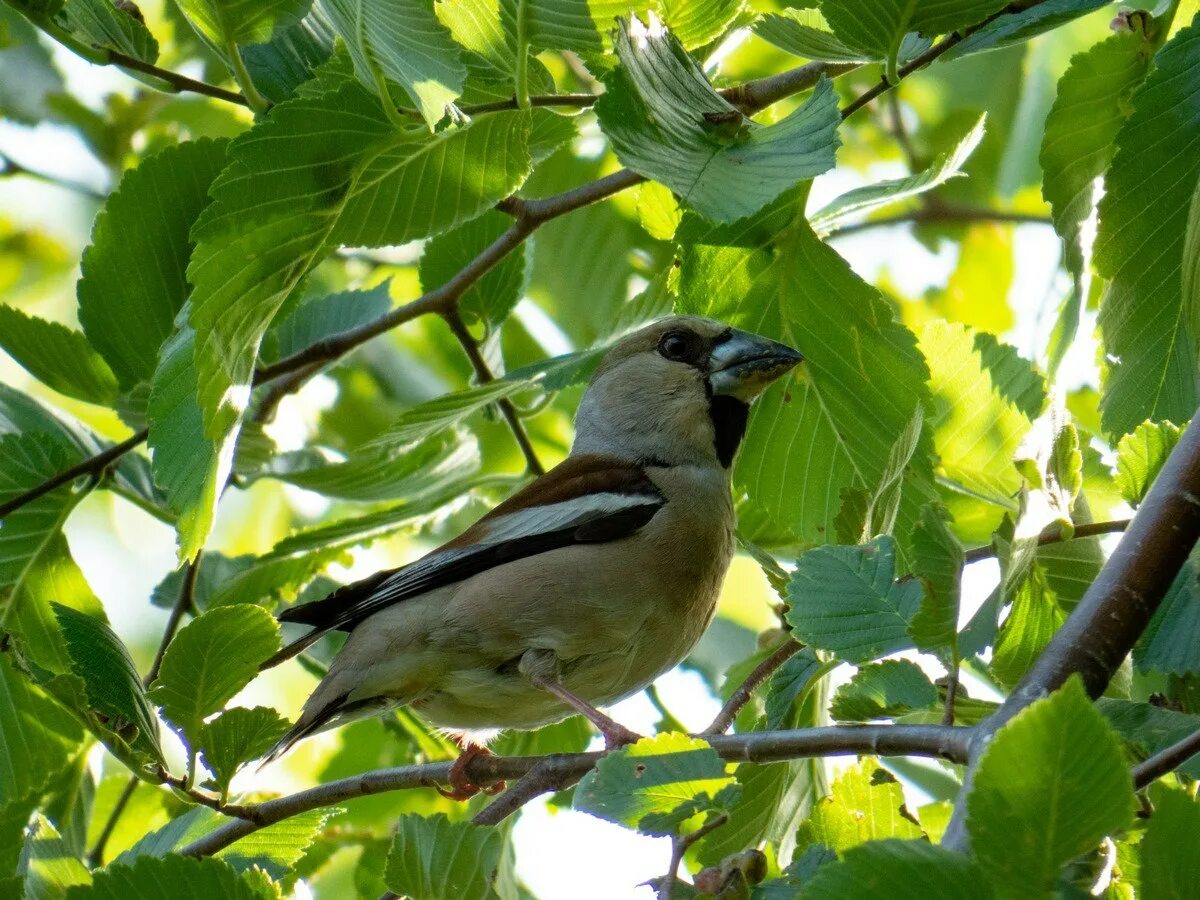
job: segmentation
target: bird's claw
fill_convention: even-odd
[[[502,781],[483,787],[473,783],[466,769],[475,758],[492,755],[486,748],[473,745],[463,747],[461,753],[452,765],[448,775],[449,791],[439,785],[434,785],[436,791],[445,798],[456,801],[466,801],[482,792],[486,795],[495,795],[505,789],[506,783]]]

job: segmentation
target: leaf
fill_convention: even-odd
[[[837,63],[854,63],[879,61],[868,52],[849,46],[833,34],[826,19],[817,8],[803,9],[785,8],[776,13],[768,13],[761,16],[751,29],[755,34],[787,53],[815,61]]]
[[[333,51],[335,36],[332,26],[320,5],[316,3],[303,19],[288,27],[277,29],[269,42],[242,47],[241,54],[252,80],[263,96],[275,103],[281,102],[297,94],[301,85],[320,76],[329,76],[328,70],[317,72],[329,62]],[[347,78],[353,77],[348,56],[343,50]]]
[[[734,23],[744,6],[744,0],[711,0],[702,4],[688,0],[661,0],[661,13],[663,21],[670,31],[686,49],[701,48],[720,37]]]
[[[421,440],[459,423],[471,415],[480,411],[498,400],[508,398],[530,387],[533,381],[514,377],[507,379],[500,379],[430,400],[406,410],[386,431],[363,448],[369,451],[376,448],[383,449]]]
[[[1196,409],[1196,348],[1182,300],[1181,267],[1191,190],[1200,175],[1200,155],[1179,150],[1200,140],[1200,83],[1187,75],[1200,65],[1200,23],[1194,22],[1169,41],[1155,56],[1155,67],[1132,96],[1133,112],[1117,132],[1115,157],[1107,175],[1095,248],[1095,265],[1099,273],[1110,280],[1101,303],[1100,322],[1108,368],[1101,404],[1103,427],[1114,435],[1126,434],[1145,419],[1186,421]]]
[[[847,849],[840,861],[820,867],[805,884],[803,896],[815,900],[840,900],[851,897],[886,897],[898,900],[958,900],[963,897],[986,898],[993,896],[991,889],[982,879],[982,873],[977,865],[963,854],[920,840],[887,839],[874,841]]]
[[[897,0],[821,0],[820,8],[836,35],[849,45],[870,54],[871,59],[881,60],[893,57],[905,34],[910,31],[917,31],[929,38],[981,22],[1006,5],[1002,0],[925,0],[919,3]]]
[[[919,838],[921,831],[904,805],[904,796],[900,784],[874,760],[868,757],[855,766],[848,769],[834,782],[831,793],[816,804],[809,819],[801,825],[798,836],[797,853],[813,845],[823,845],[840,853],[865,841],[889,838]]]
[[[368,290],[354,290],[305,298],[289,312],[281,314],[264,337],[262,355],[265,360],[276,361],[303,350],[323,340],[378,319],[392,307],[389,279]]]
[[[264,610],[248,603],[211,609],[180,629],[165,653],[159,675],[151,689],[150,696],[162,709],[165,716],[180,729],[193,748],[199,745],[205,718],[216,712],[255,677],[259,665],[280,647],[278,623]]]
[[[104,361],[88,343],[84,335],[57,323],[27,315],[16,308],[0,304],[0,347],[35,377],[58,392],[86,402],[109,405],[116,401],[117,384],[112,372]]]
[[[917,581],[893,581],[895,570],[895,541],[887,536],[880,536],[862,547],[824,546],[807,552],[799,558],[789,586],[787,620],[797,638],[816,647],[834,652],[843,660],[857,663],[866,662],[911,646],[908,630],[910,621],[920,605],[922,589]]]
[[[1178,442],[1183,429],[1168,421],[1156,422],[1146,421],[1137,426],[1133,431],[1121,437],[1117,446],[1117,462],[1116,484],[1126,502],[1133,506],[1139,505],[1144,499],[1170,453]]]
[[[490,65],[498,73],[511,79],[517,67],[517,26],[518,0],[441,0],[434,4],[434,12],[458,44],[477,55],[483,63]],[[525,8],[528,12],[534,4],[526,0]]]
[[[273,33],[299,22],[305,16],[313,0],[261,0],[251,3],[240,0],[174,0],[196,30],[217,49],[223,50],[234,44],[261,44],[271,39]]]
[[[891,718],[911,711],[931,708],[939,698],[936,688],[919,666],[908,660],[888,660],[883,662],[861,667],[851,680],[838,689],[830,709],[830,714],[836,719],[850,721],[867,721],[872,719]]]
[[[158,56],[158,44],[144,23],[126,10],[115,5],[109,0],[72,0],[63,10],[63,20],[68,30],[82,37],[86,43],[103,47],[109,47],[146,62],[154,63]]]
[[[890,306],[796,218],[794,207],[785,211],[789,227],[773,231],[771,219],[786,216],[782,211],[703,235],[682,249],[679,311],[707,315],[783,341],[805,353],[806,361],[790,381],[767,391],[755,404],[734,470],[735,495],[747,498],[738,504],[739,528],[746,538],[766,547],[825,544],[833,534],[843,488],[872,489],[882,481],[893,445],[911,422],[915,406],[928,404],[928,372],[911,332],[895,321]],[[924,429],[903,481],[897,529],[901,535],[910,531],[922,504],[935,499],[929,429]]]
[[[880,534],[893,534],[902,496],[903,476],[918,449],[924,424],[924,408],[918,403],[905,428],[897,438],[890,451],[880,482],[871,494],[864,516],[864,536],[868,537]]]
[[[907,177],[883,181],[848,191],[809,216],[810,225],[820,237],[836,231],[848,221],[861,214],[869,213],[910,197],[918,196],[943,184],[950,179],[964,175],[961,168],[983,138],[986,115],[981,115],[975,124],[949,152],[938,157],[925,169]]]
[[[221,489],[223,465],[216,444],[205,435],[201,411],[196,401],[197,375],[194,358],[195,332],[185,324],[164,344],[158,370],[155,374],[148,405],[149,433],[148,439],[155,482],[164,492],[175,516],[180,561],[195,559],[203,547],[212,526]]]
[[[338,35],[346,42],[359,79],[369,90],[376,91],[379,75],[399,83],[416,102],[431,131],[445,116],[447,108],[462,92],[467,70],[459,57],[459,49],[428,3],[417,0],[320,0]],[[381,97],[383,103],[392,103],[390,97]]]
[[[391,891],[418,900],[484,900],[495,896],[493,886],[505,840],[501,831],[464,822],[450,822],[443,813],[427,817],[407,813],[398,819],[383,878]]]
[[[69,671],[70,661],[62,634],[50,606],[51,599],[66,602],[79,610],[103,618],[104,612],[73,559],[61,528],[67,517],[87,491],[72,493],[70,485],[64,485],[17,509],[3,520],[3,539],[0,543],[0,603],[3,607],[5,629],[18,635],[26,655],[39,666],[57,674]],[[74,463],[76,455],[43,431],[0,436],[0,503],[10,501]]]
[[[584,776],[575,790],[573,808],[651,834],[675,833],[682,822],[701,811],[713,808],[732,799],[735,782],[719,755],[703,740],[679,733],[667,732],[606,754],[593,771]]]
[[[971,54],[1007,47],[1026,41],[1103,7],[1108,4],[1108,0],[1044,0],[1037,5],[1001,15],[967,37],[942,57],[946,61]]]
[[[250,873],[239,874],[229,864],[214,858],[198,859],[171,854],[160,858],[144,856],[129,864],[116,864],[96,871],[91,885],[87,887],[72,887],[66,893],[67,900],[84,900],[89,897],[98,900],[127,900],[134,897],[171,897],[180,900],[207,900],[218,897],[234,900],[270,900],[279,894]]]
[[[299,98],[276,105],[267,118],[230,146],[230,165],[212,186],[213,201],[193,230],[198,243],[187,273],[194,286],[189,320],[196,331],[195,355],[204,432],[218,446],[218,483],[223,483],[231,443],[235,440],[248,400],[256,355],[266,326],[306,273],[339,243],[358,246],[400,243],[442,231],[476,215],[513,191],[524,179],[531,164],[526,145],[530,117],[524,112],[500,112],[436,134],[400,132],[383,115],[378,104],[357,83],[314,98]]]
[[[1102,698],[1095,704],[1109,724],[1129,744],[1135,758],[1143,759],[1166,748],[1200,729],[1200,717],[1157,706],[1150,703]],[[1177,767],[1179,772],[1194,780],[1200,777],[1200,759],[1194,757]]]
[[[1185,791],[1158,784],[1150,788],[1150,798],[1154,811],[1140,845],[1140,882],[1138,895],[1153,900],[1160,898],[1186,897],[1194,892],[1196,883],[1200,883],[1200,859],[1189,849],[1200,826],[1200,804]]]
[[[1043,173],[1043,196],[1051,206],[1055,229],[1064,243],[1064,262],[1073,279],[1074,312],[1063,337],[1050,355],[1050,371],[1054,371],[1073,339],[1078,325],[1080,299],[1088,294],[1090,270],[1086,263],[1082,229],[1092,214],[1097,200],[1096,181],[1109,167],[1115,150],[1114,140],[1130,110],[1129,97],[1148,71],[1152,49],[1142,33],[1118,33],[1073,57],[1069,67],[1059,80],[1055,102],[1046,120],[1039,159]]]
[[[64,709],[13,667],[8,654],[0,655],[0,723],[4,736],[0,746],[0,809],[25,797],[39,794],[50,779],[64,767],[83,742],[84,734],[75,719]]]
[[[272,708],[259,706],[252,708],[236,707],[225,711],[203,726],[200,737],[200,751],[204,764],[213,774],[218,792],[223,796],[228,793],[230,784],[238,769],[247,762],[257,759],[267,752],[289,728],[289,723]]]
[[[827,672],[827,668],[811,649],[804,648],[784,662],[772,676],[767,688],[765,706],[767,730],[775,730],[786,727],[798,700],[807,696],[818,679]]]
[[[1115,735],[1086,696],[1080,679],[1073,677],[1063,688],[1029,706],[997,732],[980,758],[973,788],[967,799],[967,825],[972,853],[994,884],[1013,896],[1039,896],[1051,890],[1064,863],[1095,847],[1105,835],[1124,828],[1133,817],[1134,801],[1132,782]]]
[[[628,167],[671,188],[685,202],[705,216],[716,221],[731,221],[752,215],[791,186],[833,168],[839,118],[833,88],[826,80],[818,84],[808,102],[775,125],[761,126],[747,118],[715,92],[678,41],[653,15],[648,26],[635,19],[618,21],[617,52],[622,64],[606,81],[607,91],[594,106],[603,130],[619,160]]]
[[[71,670],[83,681],[90,711],[98,715],[104,728],[117,734],[137,752],[144,754],[148,761],[165,765],[158,739],[158,723],[134,664],[125,645],[105,622],[55,601],[52,606],[63,634],[71,662]]]
[[[1200,670],[1200,587],[1194,562],[1189,560],[1180,570],[1134,649],[1133,660],[1138,671],[1183,675]]]
[[[910,622],[908,631],[916,647],[924,652],[950,648],[950,654],[942,658],[952,660],[957,657],[956,633],[961,595],[961,582],[964,559],[964,549],[950,531],[944,508],[929,503],[923,507],[912,537],[913,573],[923,584],[923,597],[919,608]]]
[[[527,9],[527,25],[532,50],[567,50],[582,53],[607,52],[613,45],[613,19],[630,15],[641,15],[660,6],[657,0],[526,0],[529,5]]]
[[[16,873],[24,878],[24,897],[28,900],[59,900],[71,886],[90,884],[92,877],[88,870],[71,851],[53,824],[42,813],[36,813],[27,832]]]
[[[421,257],[419,268],[422,290],[428,292],[446,284],[470,262],[509,229],[512,219],[497,211],[488,212],[428,242]],[[459,297],[459,309],[468,322],[481,322],[490,330],[499,327],[520,299],[524,288],[528,252],[526,244],[509,253]]]
[[[191,248],[188,231],[208,200],[207,190],[224,163],[227,141],[202,139],[173,145],[143,159],[136,168],[127,171],[95,220],[89,245],[83,254],[77,291],[80,323],[90,343],[105,359],[125,391],[152,378],[157,365],[159,348],[172,332],[174,319],[188,293],[185,271]]]
[[[1045,573],[1041,566],[1036,565],[1020,579],[1018,585],[1011,594],[1012,609],[1000,629],[995,641],[991,671],[1002,684],[1014,687],[1043,652],[1053,636],[1066,620],[1067,614],[1062,608],[1053,590],[1047,585]]]
[[[50,115],[46,100],[61,93],[63,88],[62,78],[55,66],[48,48],[39,41],[37,31],[27,19],[14,9],[0,6],[0,31],[8,37],[0,48],[0,115],[24,124],[34,124]]]

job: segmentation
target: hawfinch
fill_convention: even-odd
[[[596,724],[612,747],[637,737],[595,709],[634,694],[686,657],[709,623],[733,552],[735,517],[731,497],[730,468],[746,427],[750,403],[765,387],[803,360],[791,347],[704,318],[676,316],[661,320],[618,341],[604,357],[579,405],[572,451],[564,461],[492,510],[464,533],[413,563],[344,586],[324,599],[287,609],[279,621],[312,626],[312,631],[282,650],[268,665],[295,655],[330,630],[345,630],[350,635],[294,725],[267,757],[272,759],[309,734],[406,704],[432,724],[466,735],[494,729],[534,729],[579,712]]]

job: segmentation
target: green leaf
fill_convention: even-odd
[[[77,721],[62,707],[13,667],[8,654],[0,655],[0,726],[5,737],[0,743],[0,809],[25,797],[39,794],[50,779],[64,767],[83,742],[84,734]]]
[[[182,731],[193,748],[199,745],[205,718],[216,712],[255,677],[259,665],[280,647],[279,628],[275,620],[264,610],[248,603],[211,609],[183,627],[168,646],[159,675],[150,692],[151,699],[160,705],[165,716]]]
[[[924,407],[918,403],[909,419],[908,423],[890,450],[880,482],[871,493],[863,518],[865,539],[880,534],[893,534],[902,496],[903,477],[918,449],[924,425]]]
[[[1134,663],[1139,671],[1182,675],[1200,670],[1200,584],[1194,562],[1189,560],[1181,569],[1134,649],[1133,655]]]
[[[820,7],[835,34],[848,45],[868,53],[871,59],[880,60],[894,56],[905,34],[912,30],[931,37],[981,22],[1006,5],[1002,0],[923,0],[919,4],[907,0],[821,0]]]
[[[90,343],[108,363],[124,390],[151,379],[157,366],[159,348],[173,330],[173,322],[188,293],[185,271],[191,248],[188,231],[208,200],[207,190],[224,163],[227,141],[203,139],[170,146],[142,160],[136,168],[127,171],[95,220],[90,243],[83,254],[77,291],[80,323]]]
[[[735,781],[726,771],[726,764],[704,740],[669,731],[605,755],[593,771],[584,776],[575,790],[574,808],[649,834],[667,834],[676,832],[682,822],[701,811],[718,806],[732,799]]]
[[[596,53],[608,51],[613,45],[614,19],[630,15],[640,15],[659,6],[658,0],[527,0],[527,26],[533,51],[546,50],[568,50],[580,53]]]
[[[125,900],[136,897],[171,897],[180,900],[207,900],[218,897],[234,900],[271,900],[279,895],[277,890],[252,873],[240,874],[227,863],[215,858],[198,859],[171,854],[159,858],[147,856],[139,858],[131,864],[116,864],[97,871],[90,887],[71,887],[66,894],[68,900]]]
[[[97,715],[105,731],[113,732],[150,762],[165,764],[158,739],[158,723],[134,664],[124,644],[106,623],[87,614],[55,602],[51,604],[62,631],[70,657],[72,670],[84,683],[90,713]]]
[[[64,602],[81,611],[103,619],[104,612],[73,559],[61,529],[69,513],[88,491],[73,494],[70,485],[65,485],[17,509],[4,519],[4,540],[0,542],[0,602],[3,606],[5,628],[20,637],[24,651],[35,664],[56,674],[69,671],[70,661],[64,639],[50,605],[52,600]],[[0,503],[14,499],[74,463],[76,455],[44,432],[0,436]]]
[[[512,78],[517,66],[517,51],[516,47],[518,0],[442,0],[434,4],[434,12],[458,44],[477,55],[500,74]],[[526,0],[525,7],[528,11],[533,4]]]
[[[421,257],[419,268],[422,290],[428,292],[446,284],[470,262],[508,230],[512,223],[512,219],[497,211],[488,212],[428,242]],[[460,311],[468,322],[482,322],[489,330],[499,327],[520,299],[524,289],[528,251],[527,244],[507,255],[461,295],[459,302]]]
[[[912,711],[931,708],[938,700],[937,689],[918,665],[908,660],[889,660],[861,667],[851,680],[838,689],[830,708],[831,715],[836,719],[850,721],[865,721],[873,719],[890,718]]]
[[[895,541],[887,536],[880,536],[862,547],[826,546],[809,551],[799,558],[789,586],[787,620],[797,638],[813,646],[837,653],[841,659],[858,664],[913,646],[908,631],[910,621],[920,605],[922,590],[920,583],[912,580],[895,581]]]
[[[1109,282],[1100,306],[1100,322],[1108,368],[1101,405],[1103,426],[1117,436],[1128,432],[1145,419],[1186,421],[1196,409],[1196,345],[1182,300],[1181,275],[1186,228],[1192,189],[1200,175],[1200,154],[1179,151],[1200,140],[1200,83],[1188,75],[1200,65],[1200,22],[1194,22],[1169,41],[1155,57],[1155,67],[1133,95],[1133,111],[1116,136],[1116,153],[1107,176],[1095,246],[1095,267]]]
[[[265,360],[276,361],[308,348],[318,342],[375,320],[388,312],[392,305],[390,290],[391,281],[387,280],[368,290],[347,291],[306,298],[274,322],[264,337],[262,355]]]
[[[1114,140],[1130,110],[1129,97],[1148,71],[1152,49],[1141,32],[1116,34],[1073,57],[1069,67],[1058,82],[1057,95],[1046,122],[1039,159],[1043,173],[1043,195],[1051,207],[1055,229],[1063,241],[1065,264],[1073,279],[1071,319],[1064,325],[1063,336],[1050,351],[1050,372],[1056,368],[1075,336],[1082,297],[1087,296],[1090,271],[1085,259],[1081,233],[1097,202],[1095,180],[1107,170],[1115,151]]]
[[[213,774],[218,791],[223,797],[228,793],[230,783],[240,767],[250,761],[257,759],[268,751],[288,729],[290,723],[284,719],[272,708],[259,706],[252,708],[236,707],[225,711],[203,726],[200,736],[200,751],[204,764]]]
[[[967,37],[941,57],[947,61],[971,54],[1007,47],[1026,41],[1107,5],[1111,0],[1044,0],[1036,5],[1000,16]]]
[[[921,838],[921,831],[905,805],[903,792],[899,783],[873,759],[867,757],[857,765],[847,770],[834,782],[831,793],[815,805],[809,819],[801,825],[797,838],[797,852],[813,845],[824,845],[840,853],[865,841],[889,838]]]
[[[956,637],[961,591],[961,583],[964,554],[962,546],[950,531],[944,508],[938,505],[930,504],[923,507],[912,537],[913,573],[921,582],[924,590],[920,607],[909,623],[909,633],[918,650],[935,651],[950,647],[951,653],[943,659],[952,659],[957,656]]]
[[[753,214],[790,187],[833,167],[840,118],[831,84],[821,81],[808,102],[776,124],[762,127],[746,117],[714,91],[677,39],[653,17],[648,27],[635,18],[618,22],[617,52],[622,64],[607,80],[607,91],[594,106],[602,127],[620,161],[634,171],[665,184],[702,215],[717,221],[733,221]]]
[[[664,23],[686,49],[701,48],[720,37],[735,20],[744,7],[744,0],[712,0],[700,3],[689,0],[661,0],[661,15]]]
[[[58,323],[27,315],[16,308],[0,304],[0,347],[11,356],[36,378],[60,393],[87,402],[110,406],[117,396],[117,382],[110,368],[91,346],[85,336]]]
[[[1134,507],[1142,502],[1170,453],[1178,442],[1183,429],[1168,421],[1156,422],[1146,421],[1137,426],[1132,432],[1123,436],[1117,444],[1117,463],[1116,484],[1126,502]]]
[[[338,244],[363,245],[397,244],[443,231],[483,211],[520,185],[531,166],[526,144],[530,117],[524,111],[495,113],[438,133],[400,133],[383,115],[377,101],[354,83],[315,98],[299,98],[275,106],[268,117],[230,146],[231,164],[212,186],[213,201],[193,230],[198,243],[187,273],[194,286],[189,320],[196,331],[195,354],[204,431],[220,449],[217,483],[222,483],[228,466],[226,448],[235,438],[247,404],[258,345],[269,322],[306,273]],[[280,143],[291,149],[280,154]]]
[[[92,877],[88,870],[72,852],[55,827],[43,814],[37,812],[26,834],[17,872],[24,878],[24,897],[28,900],[61,900],[72,886],[91,884]]]
[[[241,54],[252,80],[263,96],[275,103],[281,102],[295,95],[302,84],[320,76],[329,77],[330,71],[321,68],[329,62],[333,52],[335,36],[332,27],[318,3],[302,20],[286,28],[277,29],[270,42],[242,47]],[[344,50],[341,55],[345,63],[346,79],[353,78],[352,66]]]
[[[1159,784],[1150,788],[1150,798],[1154,811],[1140,845],[1140,882],[1138,896],[1153,900],[1160,898],[1187,897],[1194,893],[1195,887],[1200,881],[1200,857],[1190,850],[1200,827],[1200,804],[1185,791]]]
[[[467,822],[450,822],[444,814],[439,813],[430,817],[408,814],[399,817],[387,860],[384,879],[390,891],[418,900],[485,900],[495,896],[494,885],[505,838],[500,830],[473,825]]]
[[[777,13],[768,13],[760,17],[752,29],[755,34],[787,53],[815,61],[837,63],[858,63],[879,61],[869,53],[848,45],[833,34],[826,19],[818,9],[802,9],[786,8]]]
[[[867,285],[789,209],[787,229],[775,233],[766,218],[712,231],[682,251],[679,311],[708,315],[783,341],[805,353],[806,362],[790,381],[769,390],[754,407],[734,471],[735,495],[747,497],[738,506],[740,532],[764,547],[820,545],[831,540],[843,488],[871,490],[881,483],[893,447],[912,419],[915,406],[928,404],[928,372],[911,332],[895,321],[892,311],[875,289]],[[922,504],[935,499],[929,430],[925,428],[904,477],[897,527],[900,535],[910,532]]]
[[[1041,566],[1035,564],[1019,581],[1018,585],[1011,594],[1012,608],[999,631],[995,643],[991,671],[1003,685],[1015,686],[1041,654],[1053,636],[1066,620],[1067,613],[1061,606],[1055,593],[1047,585],[1045,572]]]
[[[1096,705],[1108,722],[1131,747],[1135,758],[1142,759],[1160,751],[1186,737],[1200,729],[1200,716],[1191,715],[1145,702],[1136,702],[1106,698],[1101,698]],[[1194,757],[1177,768],[1179,772],[1194,780],[1200,777],[1200,759]]]
[[[109,0],[72,0],[64,9],[62,18],[68,30],[82,37],[87,44],[112,48],[146,62],[154,63],[158,56],[158,44],[144,23],[126,10],[115,5]]]
[[[455,425],[499,400],[511,397],[530,387],[534,381],[513,377],[509,379],[500,379],[430,400],[406,410],[385,432],[365,446],[366,451],[375,448],[384,450],[415,441],[419,441]]]
[[[370,90],[376,91],[379,75],[399,83],[416,102],[431,131],[445,116],[447,107],[461,94],[466,76],[466,69],[459,57],[459,49],[428,3],[421,0],[320,0],[338,34],[346,43],[360,81]],[[381,97],[383,103],[391,103],[391,97]]]
[[[766,726],[770,731],[787,727],[798,700],[808,695],[818,679],[826,673],[828,668],[810,648],[804,648],[787,660],[772,676],[767,688],[765,704]]]
[[[202,413],[196,401],[197,375],[194,356],[195,332],[185,325],[167,340],[151,389],[148,408],[149,430],[148,445],[151,451],[155,483],[163,490],[176,519],[179,557],[181,561],[194,559],[203,547],[212,526],[223,481],[222,465],[217,446],[204,433]]]
[[[848,849],[840,861],[820,867],[804,887],[803,897],[815,900],[843,900],[847,898],[887,897],[896,900],[959,900],[964,897],[984,899],[993,896],[990,887],[982,881],[982,873],[977,865],[963,854],[920,840],[887,839],[874,841]]]
[[[259,0],[253,3],[242,0],[174,0],[196,30],[215,47],[223,51],[232,44],[261,44],[271,39],[273,33],[299,22],[309,10],[313,0]]]
[[[63,88],[62,78],[55,66],[48,47],[38,39],[38,32],[27,19],[14,9],[0,5],[0,32],[8,38],[0,47],[0,111],[5,117],[24,124],[34,124],[50,115],[47,100],[61,93]]]
[[[1132,782],[1116,737],[1089,700],[1079,679],[1073,677],[1063,688],[1023,710],[994,736],[980,759],[973,788],[967,800],[967,824],[972,853],[997,888],[1007,896],[1040,896],[1050,891],[1065,863],[1096,846],[1104,836],[1123,828],[1131,821],[1135,804]]]
[[[943,184],[950,179],[964,175],[961,168],[983,138],[986,115],[981,115],[976,123],[948,153],[939,156],[925,169],[907,177],[883,181],[852,190],[836,198],[808,217],[812,228],[821,237],[836,231],[848,221],[861,214],[866,214],[911,197],[918,196]]]

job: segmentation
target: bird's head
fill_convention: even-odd
[[[582,401],[576,420],[575,453],[604,453],[663,464],[718,464],[728,468],[744,433],[750,403],[772,382],[786,373],[804,358],[789,346],[703,317],[671,316],[622,338],[611,348],[599,366]]]

